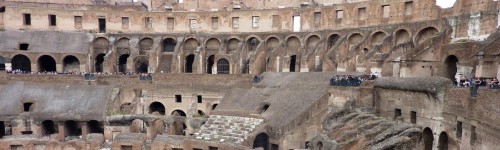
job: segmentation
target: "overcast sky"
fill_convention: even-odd
[[[436,0],[437,4],[438,5],[442,7],[443,8],[445,8],[452,7],[456,0]]]

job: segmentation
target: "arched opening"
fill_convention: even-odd
[[[257,38],[253,37],[247,40],[247,45],[248,51],[253,51],[257,50],[257,48],[260,42]]]
[[[372,45],[377,45],[382,44],[386,36],[387,35],[383,32],[377,32],[373,34],[371,40]]]
[[[422,136],[424,144],[424,150],[432,150],[433,144],[433,134],[431,129],[429,128],[425,128],[423,131]]]
[[[211,51],[217,51],[219,48],[221,44],[219,40],[214,38],[212,38],[208,40],[205,45],[206,49],[206,50]]]
[[[185,118],[186,114],[184,111],[180,110],[174,110],[171,114],[171,115],[176,116],[184,116]]]
[[[199,42],[197,42],[199,41],[193,38],[189,38],[191,39],[187,39],[184,43],[184,46],[183,46],[185,50],[191,50],[189,51],[195,50],[200,46]]]
[[[309,37],[306,41],[307,45],[307,49],[311,50],[315,48],[320,40],[320,37],[316,35],[313,35]]]
[[[92,45],[93,45],[94,53],[107,53],[107,52],[109,48],[109,42],[106,38],[100,37],[95,39]]]
[[[349,46],[352,46],[358,44],[363,40],[363,36],[362,35],[358,33],[355,33],[348,37]]]
[[[144,56],[139,56],[141,57],[136,57],[134,64],[135,64],[135,71],[138,73],[148,73],[149,63],[149,62],[148,58]]]
[[[212,106],[212,110],[215,110],[218,105],[219,104],[213,104]]]
[[[445,65],[447,70],[446,71],[446,77],[452,80],[453,81],[455,81],[455,77],[457,73],[458,68],[457,65],[457,64],[459,61],[457,57],[453,55],[451,55],[447,57],[445,61]]]
[[[323,144],[320,140],[320,142],[318,142],[316,146],[317,148],[317,150],[323,150]]]
[[[404,29],[402,29],[397,31],[396,30],[395,36],[396,44],[404,43],[410,40],[410,35],[408,31]]]
[[[296,55],[292,55],[291,57],[290,55],[290,62],[289,67],[290,65],[289,69],[290,67],[290,72],[296,72],[296,66],[297,60],[295,59],[297,59]]]
[[[246,60],[244,64],[243,65],[242,70],[242,74],[249,74],[250,68],[250,60]]]
[[[253,143],[253,147],[254,149],[259,148],[263,148],[263,150],[268,150],[269,148],[269,136],[265,133],[261,133],[257,135]]]
[[[95,120],[92,120],[87,122],[88,133],[102,133],[100,134],[104,133],[104,129],[102,124]]]
[[[432,27],[428,27],[424,29],[423,29],[419,32],[415,41],[416,41],[418,45],[419,44],[437,35],[438,34],[438,30],[436,28]]]
[[[213,66],[215,62],[215,57],[216,56],[212,55],[208,57],[207,62],[207,74],[212,74],[213,70]]]
[[[129,56],[129,54],[124,54],[120,56],[118,62],[118,72],[123,72],[123,73],[127,72],[127,60]]]
[[[42,55],[38,60],[38,68],[39,72],[49,72],[56,71],[56,63],[54,59],[50,56],[46,55]]]
[[[31,102],[27,102],[23,103],[23,111],[26,112],[32,112],[34,109],[34,104]]]
[[[154,121],[153,120],[152,127],[152,132],[153,138],[157,136],[158,134],[162,134],[165,130],[165,121],[164,123],[163,119],[158,119]]]
[[[145,38],[141,40],[139,44],[140,51],[139,52],[140,55],[145,55],[147,51],[150,51],[153,47],[154,42],[153,39],[149,38]]]
[[[22,71],[31,72],[31,62],[29,58],[27,56],[19,54],[13,57],[11,63],[12,61],[12,69],[14,70],[18,70]]]
[[[105,54],[99,54],[95,59],[95,72],[103,72],[103,68],[104,68],[103,66],[104,62],[104,58]]]
[[[5,60],[1,55],[0,58],[0,71],[5,70]]]
[[[227,47],[228,51],[234,51],[238,50],[240,41],[237,39],[233,38],[228,41],[228,45]]]
[[[446,132],[441,132],[438,140],[438,150],[448,150],[448,137]]]
[[[196,111],[198,112],[198,116],[203,117],[205,117],[205,113],[201,110]]]
[[[118,52],[118,54],[130,54],[130,43],[128,38],[123,38],[119,39],[116,43],[116,48]]]
[[[260,114],[261,114],[267,111],[270,105],[268,104],[263,105],[260,109]]]
[[[218,60],[217,63],[217,74],[229,74],[230,69],[230,65],[228,60],[224,58],[222,58]]]
[[[154,102],[150,104],[149,109],[149,114],[152,114],[156,112],[160,114],[161,115],[165,115],[165,108],[163,104],[159,102]]]
[[[162,52],[174,52],[176,46],[176,42],[175,40],[171,38],[166,38],[168,39],[164,39],[163,42],[163,47]]]
[[[81,128],[79,127],[77,122],[72,120],[69,120],[65,122],[65,135],[68,136],[78,136],[82,134]]]
[[[124,114],[128,114],[132,111],[133,107],[131,103],[125,103],[121,105],[120,108],[120,112]]]
[[[77,73],[80,72],[80,63],[78,59],[74,56],[68,55],[70,56],[66,56],[63,60],[63,72],[73,72]]]
[[[52,134],[55,134],[57,131],[57,127],[53,121],[51,120],[47,120],[43,121],[41,125],[42,125],[42,133],[40,133],[44,136],[48,136]]]
[[[333,34],[329,36],[327,42],[327,49],[330,50],[337,42],[340,37],[340,36],[336,34]]]
[[[279,46],[279,39],[275,37],[272,37],[268,39],[266,43],[266,48],[267,46],[268,51],[271,51],[275,49]]]
[[[185,60],[185,71],[183,72],[188,73],[192,73],[193,71],[193,65],[195,57],[195,55],[193,54],[191,54],[187,56]]]

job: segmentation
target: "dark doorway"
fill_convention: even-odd
[[[254,141],[253,146],[254,150],[256,148],[263,148],[264,150],[268,150],[269,148],[269,136],[265,133],[261,133],[257,135]]]
[[[166,38],[168,39],[163,40],[163,47],[162,51],[165,52],[174,52],[176,46],[176,42],[175,40],[171,38]]]
[[[70,120],[65,122],[65,128],[66,134],[64,135],[69,136],[77,136],[81,135],[82,131],[81,132],[81,128],[79,128],[78,123],[76,121]]]
[[[155,112],[157,112],[161,115],[165,115],[165,108],[163,104],[159,102],[154,102],[150,104],[149,109],[149,114],[151,114]]]
[[[244,65],[243,66],[242,70],[242,74],[249,74],[250,64],[250,60],[246,60]]]
[[[25,102],[27,103],[23,103],[24,112],[29,112],[33,111],[34,107],[34,106],[32,102]]]
[[[257,48],[260,42],[257,38],[253,37],[249,39],[247,43],[248,45],[248,51],[255,51]]]
[[[97,121],[95,120],[90,120],[92,121],[88,121],[87,124],[88,132],[91,133],[104,133],[103,125]]]
[[[146,58],[137,58],[135,62],[135,69],[137,73],[148,73],[149,63],[148,59]]]
[[[69,55],[71,56],[66,56],[63,60],[63,72],[73,72],[77,73],[80,72],[80,63],[78,59],[74,56]]]
[[[217,62],[217,74],[229,74],[230,70],[230,65],[228,60],[223,58],[221,60],[220,58]]]
[[[119,72],[123,72],[123,73],[127,72],[127,60],[129,56],[129,54],[124,54],[120,56],[118,62],[118,70]]]
[[[323,150],[323,143],[322,142],[318,142],[316,146],[317,148],[317,150]]]
[[[219,105],[217,104],[213,104],[212,106],[212,110],[217,109],[215,108]]]
[[[433,134],[431,129],[427,128],[426,127],[423,131],[423,135],[422,139],[423,137],[424,146],[424,150],[432,150],[433,144]]]
[[[296,70],[296,61],[297,63],[296,59],[296,55],[292,55],[290,58],[290,72],[295,72]]]
[[[457,64],[459,61],[457,57],[453,55],[451,55],[447,57],[445,61],[446,68],[447,70],[446,74],[448,74],[445,76],[453,81],[455,81],[455,76],[457,72]]]
[[[95,72],[103,72],[103,66],[104,58],[105,54],[99,54],[95,59]]]
[[[212,69],[215,62],[215,57],[216,56],[212,55],[208,57],[207,64],[207,74],[212,74],[213,69]]]
[[[438,144],[438,150],[448,150],[448,137],[446,132],[441,132],[439,137]]]
[[[27,56],[23,55],[19,54],[21,55],[17,55],[12,58],[12,69],[14,70],[18,70],[22,71],[31,72],[31,62],[29,58]]]
[[[0,138],[1,138],[6,135],[5,132],[5,123],[2,121],[0,121]]]
[[[105,33],[106,31],[106,19],[104,18],[98,18],[99,26],[99,33]]]
[[[49,72],[56,71],[56,63],[54,59],[50,56],[46,55],[42,56],[38,59],[38,67],[39,72]]]
[[[186,114],[184,111],[180,110],[176,110],[174,111],[173,111],[171,115],[178,116],[184,116],[185,118]]]
[[[44,136],[48,136],[52,134],[55,134],[57,132],[57,128],[55,124],[52,120],[46,120],[42,122],[42,135]]]
[[[191,54],[187,56],[185,60],[185,73],[192,73],[193,71],[193,65],[195,57],[195,55],[193,54]]]
[[[0,71],[6,70],[5,69],[5,60],[1,55],[0,57]]]

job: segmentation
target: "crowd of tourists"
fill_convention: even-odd
[[[374,73],[370,75],[334,75],[330,80],[330,85],[333,86],[359,86],[361,85],[363,81],[370,80],[374,80],[378,78],[378,73]]]
[[[482,78],[477,78],[471,79],[473,78],[468,78],[462,75],[461,75],[454,81],[454,85],[458,87],[467,87],[471,88],[473,98],[474,97],[476,97],[479,89],[481,86],[486,87],[490,89],[500,89],[500,83],[498,79],[496,77],[492,79],[488,82],[486,79]]]
[[[146,73],[122,72],[117,73],[99,72],[92,73],[82,72],[73,72],[75,71],[65,72],[48,71],[42,72],[35,72],[23,71],[19,69],[15,69],[17,70],[7,70],[6,72],[9,74],[17,74],[36,75],[84,75],[84,76],[86,80],[90,80],[94,79],[95,81],[95,76],[98,75],[110,76],[113,75],[132,76],[139,76],[140,80],[152,80],[152,77],[150,73]]]

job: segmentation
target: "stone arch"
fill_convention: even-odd
[[[255,138],[253,143],[253,147],[251,147],[255,149],[258,148],[263,148],[263,150],[269,150],[269,138],[268,134],[264,133],[262,133],[258,134]]]
[[[65,56],[63,60],[63,72],[76,72],[76,73],[80,72],[80,62],[77,57],[70,55],[66,56]]]
[[[221,43],[219,39],[215,38],[211,38],[209,39],[205,42],[205,44],[206,50],[213,51],[218,51],[218,50],[220,47]]]
[[[158,134],[162,134],[165,130],[165,123],[162,119],[158,119],[152,122],[152,138],[155,138]]]
[[[213,104],[211,108],[211,110],[215,110],[218,105],[217,103],[215,104]]]
[[[227,47],[228,51],[235,51],[239,49],[239,46],[240,40],[236,38],[232,38],[229,40],[228,41]]]
[[[175,48],[177,44],[176,40],[172,38],[167,38],[163,40],[162,45],[163,45],[162,48],[162,52],[174,52],[175,50]]]
[[[196,50],[200,45],[199,41],[197,39],[193,38],[190,38],[188,39],[184,42],[183,47],[186,50]]]
[[[124,73],[128,71],[127,65],[128,57],[129,59],[129,54],[125,54],[121,55],[118,59],[118,72],[120,72]]]
[[[130,40],[131,39],[123,37],[125,38],[119,38],[121,39],[117,40],[116,45],[116,49],[119,55],[120,54],[130,54]]]
[[[424,129],[422,135],[424,147],[424,150],[432,150],[433,148],[433,139],[434,141],[433,133],[431,129],[427,127],[427,128]]]
[[[193,67],[195,56],[194,54],[191,54],[187,56],[186,57],[184,61],[185,61],[184,69],[184,73],[193,73]]]
[[[299,38],[295,36],[289,36],[291,37],[287,38],[286,42],[287,52],[298,52],[299,49],[301,45],[301,42]]]
[[[215,55],[210,55],[207,60],[207,74],[213,74],[213,69],[215,62]]]
[[[103,134],[104,132],[104,125],[101,123],[95,120],[91,120],[87,122],[88,133],[99,133]]]
[[[5,67],[5,58],[1,56],[0,57],[0,71],[7,69]]]
[[[157,112],[161,115],[165,115],[165,106],[160,102],[154,102],[150,104],[149,107],[149,114],[153,114],[153,113]]]
[[[174,110],[171,114],[171,115],[178,116],[182,116],[186,117],[186,113],[184,111],[177,109],[178,110]]]
[[[298,60],[297,55],[294,55],[290,56],[289,66],[289,70],[290,72],[294,72],[298,71],[297,66],[298,66],[297,64]]]
[[[95,39],[92,44],[92,47],[94,51],[94,53],[107,53],[107,52],[109,49],[109,40],[103,37],[99,37]]]
[[[55,59],[51,56],[47,55],[43,55],[39,57],[37,62],[38,64],[38,71],[41,72],[49,72],[56,71],[56,63]]]
[[[217,74],[230,74],[230,64],[228,60],[224,58],[222,58],[218,60],[217,63]]]
[[[274,37],[269,37],[266,41],[266,47],[268,51],[271,51],[275,49],[280,46],[280,42],[279,38],[272,36]]]
[[[18,54],[13,57],[11,61],[12,65],[12,70],[18,70],[22,71],[31,72],[31,63],[30,59],[26,56],[22,54]]]
[[[205,112],[201,111],[203,110],[198,110],[197,113],[200,117],[204,117],[205,116]]]
[[[103,53],[99,54],[98,54],[95,59],[95,69],[94,67],[95,72],[103,72],[104,68],[104,66],[105,54]]]
[[[57,125],[53,122],[55,121],[49,120],[44,120],[43,122],[42,120],[41,127],[42,125],[41,130],[41,134],[44,136],[51,136],[49,135],[54,134],[58,132],[58,130]]]
[[[411,37],[411,34],[407,31],[409,30],[404,29],[401,29],[397,30],[394,34],[396,44],[399,44],[404,43],[410,41]]]
[[[148,73],[149,67],[149,61],[147,57],[143,57],[139,56],[140,57],[136,57],[134,61],[135,67],[135,71],[138,73]]]
[[[453,81],[455,81],[455,77],[457,73],[458,69],[457,65],[459,61],[459,59],[454,55],[449,55],[445,60],[446,74],[445,78],[446,77],[452,80]]]
[[[436,28],[432,27],[427,27],[419,31],[415,38],[415,43],[420,44],[428,39],[429,39],[437,35],[439,32]]]
[[[348,38],[349,47],[350,46],[352,46],[360,43],[360,41],[361,43],[363,39],[363,35],[359,33],[355,33],[351,34]]]
[[[316,145],[317,150],[323,150],[323,144],[320,140]]]
[[[439,136],[438,142],[438,146],[437,149],[440,150],[448,150],[448,136],[446,132],[441,132]]]
[[[257,37],[250,37],[249,39],[248,37],[246,44],[248,52],[249,51],[256,51],[258,46],[260,43],[260,39]]]
[[[69,121],[65,121],[65,135],[68,136],[78,136],[82,134],[82,132],[81,127],[77,124],[79,123],[73,120],[67,120]]]
[[[338,34],[332,34],[328,37],[327,42],[327,49],[329,50],[337,43],[340,38],[340,35]]]
[[[141,39],[139,43],[139,47],[140,53],[141,55],[141,52],[146,51],[148,51],[152,49],[154,44],[154,42],[152,38],[147,37],[142,39]]]
[[[142,120],[138,119],[134,119],[130,124],[130,125],[129,129],[131,133],[146,133],[146,123]]]
[[[307,49],[312,49],[316,47],[319,42],[321,38],[317,35],[312,35],[308,37],[306,41],[306,45]]]
[[[387,35],[386,33],[382,31],[378,31],[378,32],[373,33],[370,39],[370,40],[372,44],[373,45],[377,45],[382,44],[384,40]]]

